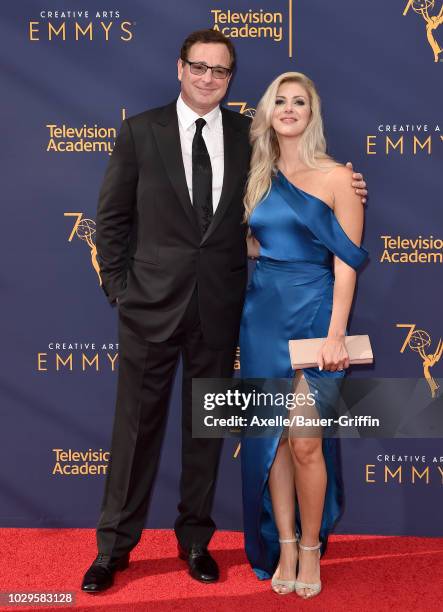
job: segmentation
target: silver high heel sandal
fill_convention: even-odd
[[[271,581],[271,586],[273,591],[280,595],[285,595],[294,592],[296,588],[296,580],[286,580],[273,577]],[[297,538],[292,538],[290,539],[279,539],[280,544],[297,542]],[[287,588],[284,591],[276,590],[275,586],[282,586]]]
[[[301,581],[295,580],[295,588],[296,594],[305,599],[313,597],[317,595],[321,592],[322,586],[321,581],[317,583],[306,583]],[[299,541],[298,545],[300,549],[307,550],[318,550],[319,554],[319,558],[321,555],[320,549],[321,547],[321,542],[314,546],[308,546],[302,545]],[[304,596],[298,593],[296,591],[300,589],[310,589],[311,593]]]

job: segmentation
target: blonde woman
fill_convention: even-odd
[[[327,377],[340,378],[350,363],[344,342],[356,280],[356,270],[366,261],[367,251],[360,246],[363,224],[363,207],[351,184],[352,171],[327,156],[318,94],[312,81],[301,73],[289,72],[281,75],[270,84],[259,104],[251,127],[252,159],[245,197],[246,215],[249,225],[248,254],[258,260],[247,294],[243,312],[240,336],[242,378],[289,378],[293,376],[288,351],[288,339],[322,337],[326,338],[318,357],[318,368],[309,368],[297,374],[297,388],[308,392]],[[259,579],[272,578],[272,589],[280,594],[296,593],[306,599],[321,591],[320,553],[324,551],[328,534],[341,512],[342,496],[337,439],[322,439],[320,432],[316,437],[285,436],[263,437],[244,437],[242,444],[242,467],[245,540],[247,556]]]

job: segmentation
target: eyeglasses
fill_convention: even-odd
[[[197,75],[201,76],[205,74],[209,68],[211,69],[213,77],[217,79],[226,79],[231,72],[230,68],[219,66],[209,66],[204,63],[200,62],[192,62],[188,60],[181,60],[185,63],[189,64],[191,73]]]

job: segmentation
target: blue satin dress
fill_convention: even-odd
[[[353,243],[344,231],[330,207],[320,199],[296,187],[279,171],[273,179],[270,191],[254,210],[250,219],[251,232],[260,243],[260,254],[247,292],[242,318],[240,334],[241,378],[292,378],[294,374],[291,368],[288,346],[289,339],[323,337],[327,335],[332,310],[334,277],[332,267],[334,254],[356,270],[367,258],[367,251]],[[280,437],[251,437],[243,436],[241,451],[245,545],[247,556],[259,580],[271,577],[277,566],[280,550],[268,484],[269,472],[274,460]],[[323,450],[327,471],[327,487],[320,536],[323,552],[330,531],[341,514],[343,499],[338,439],[323,438]],[[308,368],[304,373],[310,388],[315,388],[319,377],[342,377],[344,372],[320,371],[316,368]],[[295,532],[301,534],[300,518],[297,512]]]

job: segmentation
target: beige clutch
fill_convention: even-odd
[[[310,339],[289,340],[289,348],[291,363],[293,369],[301,369],[317,366],[317,355],[322,344],[326,338],[314,338]],[[352,336],[345,336],[345,345],[349,355],[350,364],[368,364],[373,363],[373,354],[372,349],[368,335],[356,335]]]

